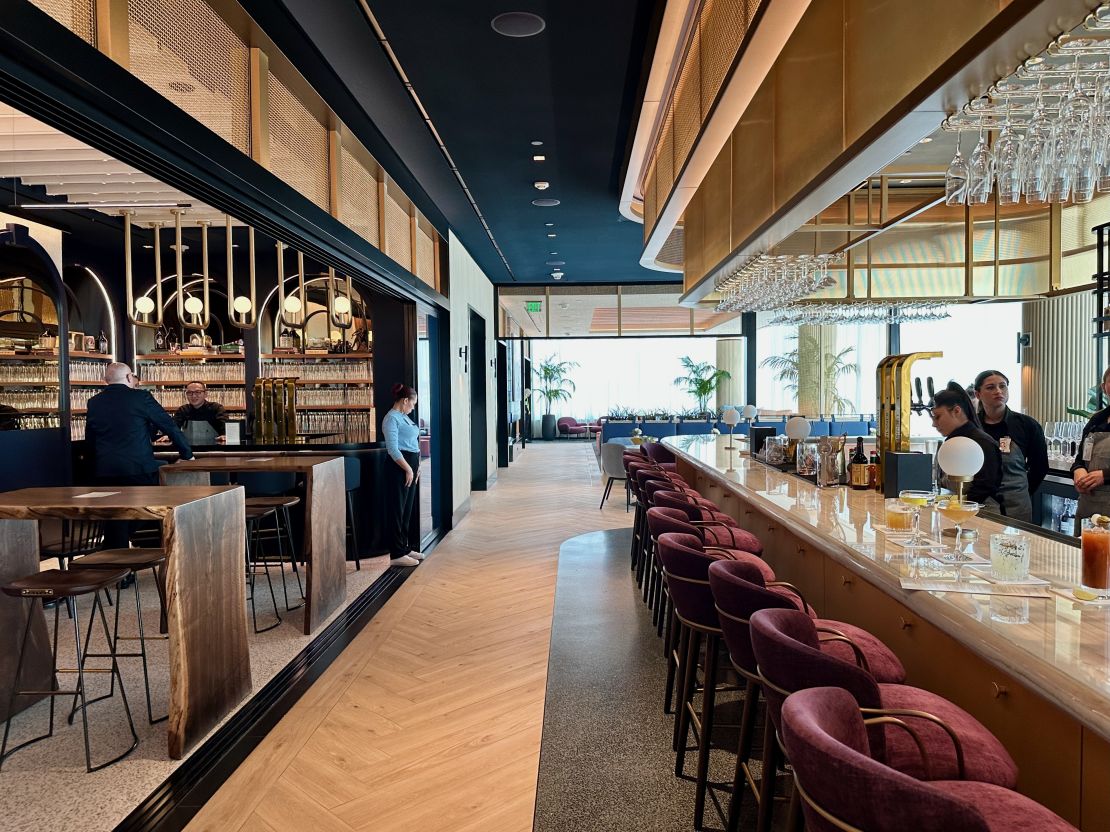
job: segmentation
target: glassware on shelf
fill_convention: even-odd
[[[1082,558],[1081,575],[1082,588],[1100,598],[1110,598],[1110,517],[1103,515],[1095,515],[1081,522],[1081,553]]]
[[[994,157],[987,141],[985,133],[981,132],[979,140],[970,157],[967,166],[967,172],[966,201],[970,204],[984,204],[989,201],[994,183]]]
[[[901,490],[899,494],[899,499],[910,508],[912,519],[911,523],[912,533],[911,537],[902,544],[905,548],[928,548],[934,546],[935,542],[927,535],[920,531],[920,521],[921,509],[933,503],[936,497],[936,493],[931,491],[917,490]]]
[[[1016,134],[1008,121],[1000,133],[995,149],[996,173],[999,205],[1012,205],[1020,203],[1023,183],[1022,151],[1022,143],[1020,135]]]
[[[949,165],[945,175],[945,201],[947,205],[963,205],[967,197],[968,189],[969,167],[967,161],[962,157],[959,139],[958,138],[956,153]]]

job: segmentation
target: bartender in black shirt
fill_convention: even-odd
[[[1105,407],[1094,414],[1084,428],[1079,449],[1071,470],[1075,486],[1079,494],[1075,525],[1077,535],[1081,527],[1081,520],[1096,514],[1110,514],[1110,407]],[[1102,392],[1110,397],[1110,368],[1102,376]]]
[[[205,383],[201,381],[194,381],[187,384],[184,391],[187,403],[176,410],[173,418],[178,427],[184,429],[189,421],[204,421],[209,423],[217,433],[217,441],[222,444],[225,440],[226,423],[228,419],[225,409],[220,403],[207,401],[207,389]]]
[[[950,382],[947,387],[936,394],[930,411],[934,427],[948,440],[957,436],[967,437],[979,444],[984,453],[984,463],[964,493],[966,499],[983,504],[991,510],[997,510],[1002,468],[1002,458],[996,441],[981,429],[967,393],[958,383]]]
[[[1032,496],[1038,489],[1048,472],[1047,444],[1041,425],[1033,418],[1010,410],[1007,405],[1009,397],[1008,378],[998,370],[985,370],[976,377],[974,387],[979,400],[978,416],[984,431],[998,443],[1002,459],[1002,472],[999,493],[1001,507],[1007,517],[1032,523]]]

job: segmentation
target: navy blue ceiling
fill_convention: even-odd
[[[281,0],[246,0],[244,5],[373,152],[383,153],[377,141],[386,141],[494,283],[551,283],[549,260],[565,260],[563,283],[674,281],[676,276],[639,267],[643,226],[623,219],[618,212],[619,191],[662,11],[661,0],[521,0],[510,6],[485,0],[426,0],[416,3],[393,0],[368,0],[373,12],[475,198],[509,264],[511,275],[487,238],[414,106],[406,101],[400,79],[383,69],[385,57],[355,0]],[[492,30],[490,20],[504,11],[527,11],[543,16],[547,28],[537,36],[517,39],[503,37]],[[357,104],[377,135],[367,135],[345,102]],[[530,203],[539,196],[560,199],[557,208],[538,208]],[[552,183],[542,194],[532,186],[539,179]],[[532,162],[533,152],[544,153],[546,162]]]

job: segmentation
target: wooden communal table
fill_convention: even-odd
[[[303,553],[306,563],[304,634],[310,634],[346,600],[346,515],[344,462],[342,457],[276,453],[262,455],[208,454],[161,468],[162,483],[186,485],[209,484],[211,473],[275,472],[304,474],[306,482],[306,497]]]
[[[849,622],[869,630],[895,651],[907,669],[907,682],[933,691],[961,705],[981,721],[1005,744],[1020,768],[1018,788],[1084,830],[1110,830],[1110,607],[1074,602],[1069,591],[1079,582],[1080,550],[1071,544],[1031,533],[1031,572],[1064,592],[1040,598],[901,589],[901,577],[955,578],[953,569],[921,554],[911,555],[883,534],[884,500],[879,492],[818,488],[810,482],[751,460],[745,452],[727,451],[728,437],[678,436],[664,441],[677,455],[679,473],[764,542],[764,556],[779,578],[797,585],[822,616]],[[989,536],[1005,527],[978,517],[965,525],[980,532],[973,551],[989,559]],[[941,518],[928,508],[922,514],[922,528],[938,532]]]
[[[0,582],[30,575],[39,570],[39,519],[160,520],[168,560],[165,569],[170,681],[168,733],[168,756],[178,760],[251,692],[244,568],[245,509],[242,490],[234,487],[137,487],[32,488],[0,493]],[[0,594],[0,707],[6,707],[15,670],[26,603]],[[51,646],[42,605],[34,604],[31,652],[21,687],[50,690]]]

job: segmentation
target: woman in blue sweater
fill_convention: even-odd
[[[393,386],[394,404],[383,419],[383,432],[386,448],[393,464],[388,466],[385,487],[387,534],[390,546],[391,565],[412,567],[425,558],[421,552],[412,550],[409,543],[409,529],[416,496],[416,485],[419,479],[419,427],[409,417],[419,398],[413,388],[400,383]]]

